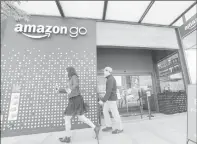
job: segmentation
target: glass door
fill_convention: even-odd
[[[152,79],[151,75],[125,75],[117,74],[113,76],[116,78],[117,88],[117,98],[118,96],[117,104],[120,114],[122,117],[133,116],[137,116],[139,115],[148,113],[148,107],[146,97],[146,93],[147,89],[150,89],[152,92]],[[97,91],[99,96],[102,97],[105,95],[106,87],[106,80],[102,75],[98,75],[97,84]],[[151,106],[151,110],[154,110],[155,108],[154,98],[152,95],[150,99]]]

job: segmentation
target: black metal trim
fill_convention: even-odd
[[[183,24],[187,22],[185,15],[183,15],[182,18]]]
[[[182,37],[183,40],[184,38],[192,33],[197,30],[197,28],[194,29],[188,33],[183,36]]]
[[[60,13],[62,17],[65,17],[62,7],[59,1],[60,0],[55,0],[57,6]]]
[[[136,49],[140,50],[138,49],[144,50],[142,49],[149,50],[167,50],[171,51],[178,50],[178,49],[167,47],[169,48],[159,47],[147,47],[133,46],[120,46],[106,45],[97,45],[97,48],[112,48],[117,49],[115,48],[128,49]]]
[[[72,19],[85,20],[92,20],[98,22],[112,23],[123,24],[138,25],[146,26],[157,27],[173,28],[180,28],[177,26],[171,26],[165,25],[153,24],[145,23],[131,22],[127,21],[111,20],[106,20],[91,18],[85,18],[71,17],[67,17],[69,16],[65,17],[68,19]],[[43,15],[33,14],[30,16],[48,17],[52,17],[61,18],[61,16],[44,15]]]
[[[138,23],[141,23],[149,11],[153,5],[155,1],[151,1],[150,3],[141,17]]]
[[[178,53],[180,62],[181,64],[183,78],[186,92],[187,90],[187,85],[190,84],[190,79],[188,70],[188,66],[186,62],[186,56],[185,58],[184,48],[181,37],[180,36],[180,32],[178,28],[176,29],[175,30],[177,39],[179,47]]]
[[[188,139],[188,142],[191,141],[191,142],[196,143],[195,141]],[[187,143],[187,144],[188,144],[189,143]]]
[[[106,16],[107,8],[108,4],[108,0],[105,0],[104,2],[103,15],[102,20],[105,20]]]
[[[182,14],[178,16],[169,26],[171,26],[175,23],[184,15],[192,8],[197,4],[196,0],[192,5],[187,8],[183,13],[180,13]]]
[[[157,63],[159,63],[166,59],[167,59],[172,56],[176,54],[177,53],[178,55],[178,49],[175,50],[175,49],[171,51],[175,51],[170,54],[164,57],[157,61]]]

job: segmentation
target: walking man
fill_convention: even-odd
[[[104,132],[112,131],[112,134],[117,134],[123,132],[123,129],[121,120],[118,109],[116,101],[117,101],[117,97],[116,90],[117,92],[116,81],[114,77],[113,77],[111,73],[112,73],[112,68],[110,67],[106,67],[104,70],[104,77],[107,78],[106,85],[106,93],[105,95],[99,102],[100,105],[104,105],[103,108],[104,119],[106,127],[103,129],[101,130]],[[112,122],[110,118],[109,111],[109,110],[111,111],[113,118],[114,116],[115,124],[113,128],[112,127]]]

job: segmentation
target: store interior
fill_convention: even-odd
[[[116,80],[117,84],[117,94],[118,98],[117,103],[120,114],[123,120],[133,120],[147,118],[150,109],[151,116],[157,116],[163,114],[172,114],[186,111],[186,100],[185,89],[182,75],[181,66],[178,54],[178,50],[165,50],[145,49],[123,48],[102,48],[98,47],[97,50],[97,90],[99,97],[103,97],[105,94],[105,86],[106,80],[103,75],[102,69],[106,66],[109,66],[113,68],[113,74]],[[147,97],[147,94],[148,90],[151,96]]]

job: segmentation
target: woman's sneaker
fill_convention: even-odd
[[[99,134],[100,130],[100,126],[98,124],[94,129],[94,131],[96,135],[96,139],[98,139]]]
[[[107,127],[102,129],[103,132],[107,132],[112,130],[112,127]]]
[[[112,134],[118,134],[123,132],[123,130],[119,130],[117,129],[113,131],[112,130]]]

